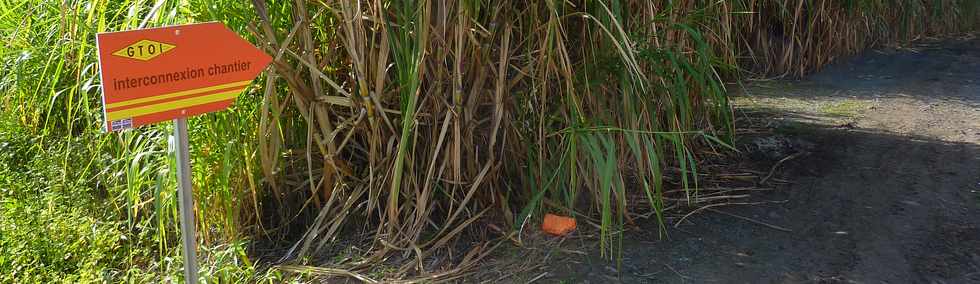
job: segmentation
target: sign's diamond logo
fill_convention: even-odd
[[[176,46],[170,44],[144,39],[123,48],[113,53],[113,55],[128,58],[144,61],[148,61],[175,48]]]

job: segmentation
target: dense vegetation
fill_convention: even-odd
[[[260,80],[229,111],[192,118],[190,127],[203,277],[223,282],[277,281],[294,271],[362,277],[415,277],[438,280],[464,269],[489,250],[478,241],[499,236],[514,239],[543,212],[550,211],[596,219],[603,251],[614,257],[618,235],[630,210],[647,210],[656,218],[676,203],[697,201],[699,150],[728,148],[734,128],[724,82],[750,75],[799,76],[869,46],[975,29],[979,3],[972,0],[906,0],[822,1],[807,0],[665,1],[592,0],[574,1],[270,1],[128,0],[0,1],[0,212],[0,282],[145,282],[179,278],[181,266],[172,155],[167,144],[170,124],[117,133],[103,133],[94,34],[101,32],[204,21],[222,21],[278,59]],[[259,259],[255,242],[275,248],[288,265],[265,269],[274,259]],[[431,266],[430,256],[453,249],[464,256]],[[397,269],[380,271],[371,265],[391,260],[398,255]],[[680,196],[672,202],[664,198],[668,191]]]

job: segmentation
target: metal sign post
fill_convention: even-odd
[[[227,109],[273,59],[220,22],[203,23],[97,34],[96,41],[98,50],[103,99],[103,113],[106,131],[117,131],[172,120],[174,124],[173,144],[176,155],[176,174],[179,181],[178,194],[186,283],[195,284],[198,279],[192,179],[186,118]]]
[[[179,184],[178,199],[179,197],[179,209],[181,217],[180,223],[182,233],[183,253],[185,270],[184,271],[185,283],[190,284],[196,283],[198,278],[198,267],[196,253],[196,230],[193,206],[193,191],[191,179],[192,175],[189,158],[189,148],[187,124],[187,118],[178,118],[173,120],[174,124],[174,140],[176,157],[177,177]]]

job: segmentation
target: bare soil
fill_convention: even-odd
[[[650,283],[957,283],[980,282],[980,39],[970,36],[940,41],[923,41],[907,46],[871,50],[839,62],[800,81],[752,81],[735,100],[741,132],[738,146],[747,165],[767,171],[784,158],[774,178],[789,182],[753,195],[751,202],[767,202],[759,205],[722,207],[690,216],[661,239],[654,219],[644,220],[624,234],[622,262],[602,260],[595,245],[595,236],[585,231],[564,239],[540,237],[545,246],[508,250],[491,262],[471,280],[512,283]]]

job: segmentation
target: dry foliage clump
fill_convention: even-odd
[[[727,147],[735,128],[722,79],[735,79],[746,71],[769,75],[802,75],[838,58],[873,45],[961,31],[976,26],[977,6],[972,0],[934,0],[818,1],[807,0],[669,1],[597,0],[575,1],[426,1],[420,0],[310,1],[268,3],[253,0],[257,20],[248,28],[264,50],[276,58],[266,80],[259,129],[260,157],[270,196],[264,206],[269,234],[298,236],[284,259],[303,259],[330,251],[342,233],[362,233],[358,256],[335,263],[344,270],[319,269],[314,272],[372,280],[356,272],[396,255],[406,256],[398,276],[431,271],[429,257],[441,250],[451,250],[464,231],[474,223],[491,224],[475,229],[505,236],[518,232],[545,210],[596,217],[603,252],[614,253],[616,240],[629,210],[648,210],[663,223],[663,210],[673,203],[698,200],[698,149]],[[428,279],[442,279],[487,253],[484,246],[476,246],[443,273],[422,275]],[[666,191],[680,192],[684,198],[664,199]],[[638,195],[646,209],[629,206]]]

